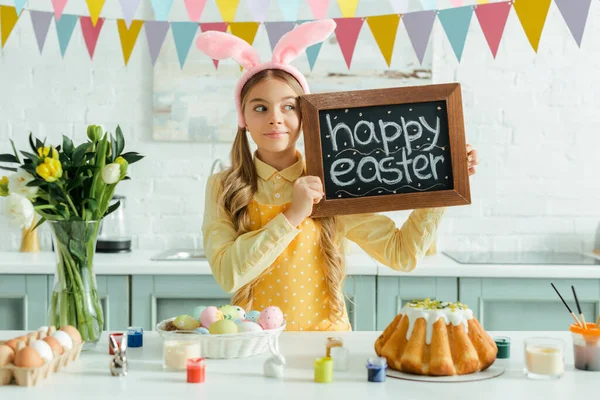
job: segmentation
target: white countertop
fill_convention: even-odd
[[[444,254],[426,256],[414,270],[408,273],[396,271],[379,263],[363,251],[346,255],[347,275],[430,277],[439,277],[538,278],[559,278],[600,279],[600,265],[544,265],[498,264],[460,264]],[[97,253],[94,261],[97,275],[212,275],[208,261],[154,261],[150,259],[162,251],[135,250],[129,253],[116,254]],[[30,253],[15,252],[0,252],[0,274],[53,274],[55,269],[55,256],[53,252]]]
[[[574,370],[571,337],[569,332],[489,332],[493,336],[509,336],[512,342],[510,359],[496,361],[496,365],[506,370],[498,377],[486,380],[448,384],[410,381],[387,377],[384,383],[368,383],[365,363],[367,358],[374,356],[373,344],[379,332],[347,332],[339,333],[350,353],[350,367],[344,372],[335,371],[333,383],[321,384],[313,382],[313,361],[324,354],[327,332],[283,332],[280,339],[280,349],[287,361],[283,380],[263,377],[263,362],[270,356],[269,352],[251,358],[232,360],[207,360],[205,384],[187,384],[185,372],[166,372],[162,370],[162,341],[156,332],[144,332],[144,348],[128,350],[129,372],[127,377],[111,377],[108,366],[111,358],[108,354],[106,332],[94,350],[83,352],[78,360],[34,387],[27,388],[14,385],[0,387],[1,399],[38,399],[51,400],[108,399],[223,399],[241,400],[254,399],[384,399],[416,399],[465,400],[470,392],[475,398],[490,399],[575,399],[594,398],[597,394],[600,372]],[[535,381],[523,376],[524,359],[523,340],[530,336],[544,336],[562,338],[566,344],[565,360],[566,368],[563,378],[555,381]],[[24,331],[0,331],[0,341],[21,335]]]

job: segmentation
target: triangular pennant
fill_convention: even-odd
[[[105,2],[105,0],[86,0],[87,5],[90,12],[90,15],[93,26],[95,26],[98,20],[100,14]]]
[[[395,14],[396,13],[402,14],[408,11],[409,11],[409,2],[406,0],[390,0],[390,3]]]
[[[171,27],[176,48],[178,57],[180,64],[180,68],[182,69],[184,65],[186,60],[193,40],[196,34],[198,27],[198,23],[192,22],[172,22]]]
[[[359,1],[360,0],[337,0],[338,5],[340,9],[343,18],[351,18],[355,16],[357,9]]]
[[[152,7],[154,11],[155,16],[155,20],[159,20],[163,21],[167,20],[172,6],[173,4],[173,0],[151,0]]]
[[[421,2],[423,10],[435,10],[437,6],[437,0],[421,0]]]
[[[475,12],[489,47],[494,58],[496,58],[497,53],[510,10],[511,6],[511,2],[503,2],[501,3],[492,3],[475,7]]]
[[[190,21],[198,22],[200,19],[206,4],[206,0],[184,0]]]
[[[51,12],[46,12],[31,10],[30,15],[36,39],[40,53],[42,53],[45,42],[49,28],[50,23],[52,19],[53,15]]]
[[[421,64],[422,64],[424,56],[429,40],[436,15],[436,11],[432,10],[427,11],[423,11],[408,13],[403,15],[402,19],[416,54]]]
[[[251,45],[253,44],[258,28],[260,24],[256,22],[234,22],[230,24],[232,34],[246,41]]]
[[[91,60],[93,57],[98,38],[104,22],[104,18],[100,18],[95,25],[90,17],[80,16],[80,23],[84,39]]]
[[[463,0],[450,0],[453,7],[459,7],[463,5]]]
[[[305,50],[307,58],[309,63],[310,69],[312,71],[316,62],[319,53],[323,42],[320,42],[310,46]],[[300,20],[299,19],[298,24],[302,24],[306,22],[310,22],[314,20]]]
[[[120,0],[122,10],[124,19],[126,21],[126,25],[129,29],[130,24],[134,17],[141,0]]]
[[[152,65],[154,66],[159,54],[170,26],[169,22],[165,21],[146,21],[144,25],[147,41],[151,58]]]
[[[463,51],[472,16],[473,10],[472,6],[466,6],[464,7],[450,8],[439,11],[438,16],[447,37],[459,62],[461,61]]]
[[[65,54],[78,18],[78,16],[69,14],[63,14],[59,20],[55,21],[61,54],[63,58]]]
[[[59,21],[61,17],[65,7],[68,0],[52,0],[53,7],[55,11],[55,21]]]
[[[215,0],[218,8],[222,16],[224,22],[230,22],[234,21],[235,17],[240,1],[241,0]]]
[[[269,39],[272,51],[275,47],[275,46],[282,36],[294,28],[296,22],[286,21],[281,22],[265,22],[265,25]]]
[[[489,4],[489,0],[477,0],[477,4]]]
[[[227,30],[228,24],[224,22],[218,22],[214,23],[202,23],[200,24],[200,28],[202,32],[211,31],[226,32]],[[219,60],[213,59],[213,65],[214,63],[216,69],[218,69]]]
[[[300,0],[278,0],[278,4],[283,14],[284,20],[289,21],[296,21],[297,19],[300,4]]]
[[[14,0],[14,2],[17,14],[20,15],[24,7],[27,2],[27,0]]]
[[[1,47],[3,48],[9,37],[13,29],[17,22],[19,17],[16,11],[15,7],[5,6],[0,6],[0,25]]]
[[[308,0],[309,5],[311,9],[314,19],[324,19],[327,17],[327,13],[329,6],[330,0]]]
[[[537,54],[539,43],[546,19],[551,2],[551,0],[530,0],[524,1],[516,1],[513,6],[529,41],[533,49]]]
[[[118,19],[117,24],[125,65],[127,65],[129,59],[138,37],[140,31],[143,25],[144,21],[140,20],[133,20],[131,24],[130,28],[127,28],[125,21],[122,19]]]
[[[254,21],[261,22],[266,21],[270,4],[270,0],[247,0],[248,4],[248,9],[250,12]]]
[[[575,40],[579,47],[580,47],[588,16],[591,2],[591,0],[580,0],[576,1],[570,0],[555,0],[555,2]]]
[[[363,22],[363,18],[338,18],[334,19],[337,24],[335,32],[338,42],[348,68],[350,69],[353,54],[356,44]]]
[[[395,40],[400,19],[400,14],[390,14],[388,15],[374,16],[366,18],[368,24],[381,52],[385,59],[388,66],[390,66],[394,47]]]

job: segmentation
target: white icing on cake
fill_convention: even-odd
[[[468,320],[473,319],[473,312],[466,305],[459,303],[451,303],[427,300],[407,303],[403,308],[400,313],[408,318],[409,324],[406,336],[407,341],[411,337],[416,321],[420,318],[424,319],[426,323],[426,344],[430,345],[433,333],[433,326],[440,318],[444,319],[446,325],[451,324],[457,326],[461,324],[465,327],[465,330],[468,334]]]

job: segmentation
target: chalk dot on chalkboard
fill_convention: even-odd
[[[395,149],[398,149],[398,146],[396,146]]]
[[[330,138],[330,135],[327,135],[326,138]]]
[[[359,190],[361,190],[360,186],[358,189]]]
[[[448,176],[446,176],[445,179],[448,179]]]
[[[394,190],[393,193],[396,193],[396,190]]]
[[[337,116],[334,116],[334,119],[337,119]]]
[[[358,153],[354,152],[353,151],[353,155],[356,155]]]
[[[372,168],[369,168],[369,171],[372,171]]]
[[[410,108],[409,111],[412,111],[412,108]]]
[[[388,111],[388,114],[391,114],[391,111]]]
[[[347,144],[347,142],[344,142],[345,147]]]
[[[341,194],[337,196],[341,198],[343,196]]]
[[[346,113],[350,110],[347,109],[345,109],[345,113]]]
[[[331,157],[331,155],[328,155],[328,157]]]
[[[379,151],[376,151],[376,154],[379,154]]]
[[[419,188],[421,185],[419,182],[418,184]]]
[[[445,150],[445,146],[440,149]]]
[[[364,130],[364,133],[367,133],[367,130]]]
[[[378,193],[382,193],[382,191],[378,191]]]
[[[437,109],[440,110],[441,110],[441,107],[438,106]]]
[[[430,141],[430,138],[427,138],[428,141]]]
[[[359,116],[362,116],[364,114],[360,113],[359,112]],[[366,131],[365,130],[365,132],[366,132]]]

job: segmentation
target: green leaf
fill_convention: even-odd
[[[117,149],[115,153],[114,151],[113,157],[116,159],[121,153],[124,149],[125,145],[125,140],[121,129],[120,126],[117,126],[116,131],[117,146],[116,147]]]
[[[37,138],[35,139],[36,143],[36,151],[34,152],[37,152],[37,149],[41,147],[45,147],[45,139],[44,142],[42,142],[38,139]]]
[[[29,153],[30,152],[21,151],[22,154],[29,159],[33,161],[35,160],[36,162],[38,159],[38,158],[37,154]]]
[[[115,161],[116,157],[118,157],[117,146],[117,141],[111,134],[111,147],[112,153],[108,160],[110,164],[111,163]]]
[[[63,143],[62,147],[63,149],[63,153],[66,154],[70,159],[72,155],[74,150],[74,146],[72,140],[68,137],[64,135],[63,136]]]
[[[14,155],[10,154],[0,154],[0,162],[17,163],[19,163],[19,161]]]
[[[116,210],[117,210],[120,205],[120,201],[119,201],[108,207],[108,208],[103,217],[103,218],[107,216]]]
[[[13,172],[17,172],[17,168],[13,168],[9,167],[0,166],[0,169],[9,171]]]
[[[26,184],[27,187],[34,187],[43,185],[47,183],[45,180],[36,178]]]
[[[33,139],[33,135],[31,131],[29,137],[29,142],[31,149],[35,152],[37,152],[37,148],[34,143]]]
[[[91,144],[88,142],[89,143],[84,143],[80,145],[74,150],[72,158],[73,163],[77,165],[77,164],[81,164],[82,161],[85,153]]]
[[[41,225],[47,220],[45,217],[42,217],[36,224],[33,229],[34,230],[36,229]]]
[[[127,153],[121,154],[121,158],[122,157],[130,164],[132,164],[144,158],[145,157],[135,152],[129,152]]]
[[[130,180],[132,179],[128,176],[126,176],[122,179],[121,180],[121,181]]]
[[[11,146],[13,150],[13,152],[15,156],[15,157],[18,161],[20,164],[20,159],[17,151],[13,141],[14,140],[10,139]]]

